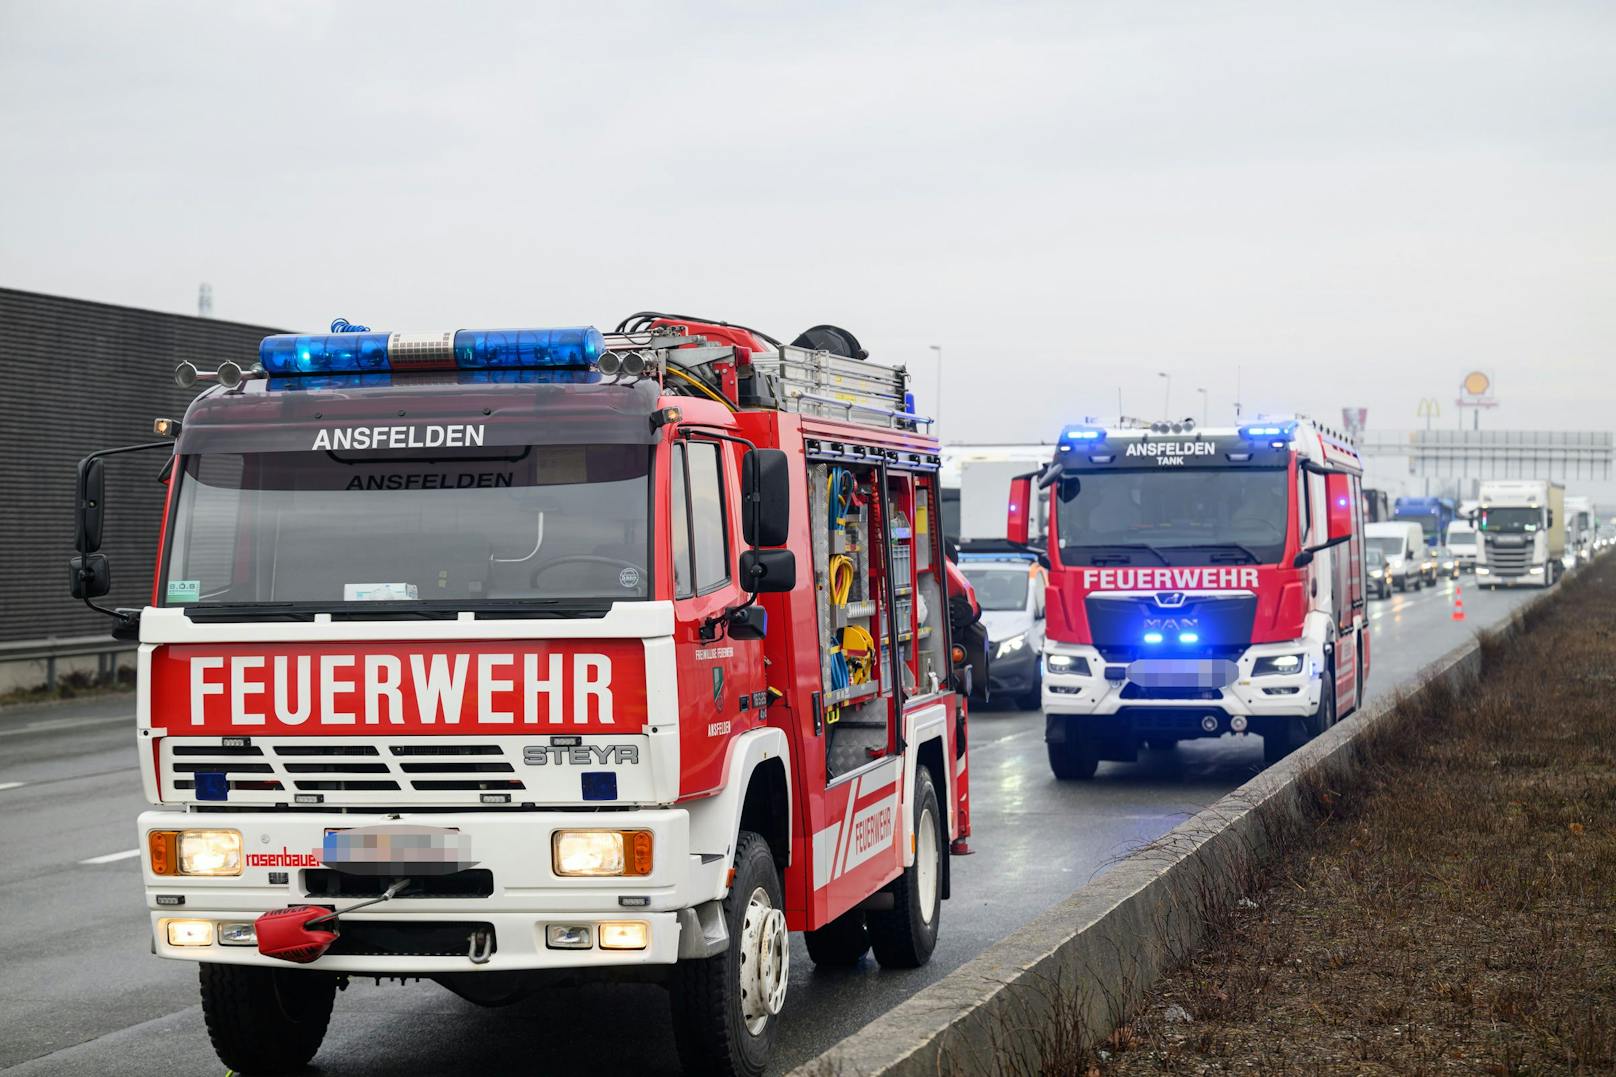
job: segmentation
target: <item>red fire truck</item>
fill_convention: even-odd
[[[502,1004],[560,977],[651,978],[667,983],[681,1058],[689,1072],[759,1074],[765,1067],[788,986],[789,931],[803,931],[815,963],[920,966],[932,955],[953,851],[969,832],[965,707],[951,634],[937,484],[939,445],[910,407],[905,370],[869,362],[849,333],[821,325],[788,346],[753,329],[645,313],[604,334],[592,328],[403,334],[334,323],[332,334],[265,338],[256,369],[179,370],[180,384],[214,380],[155,444],[97,453],[80,464],[75,596],[93,604],[110,586],[101,542],[105,455],[156,445],[169,449],[167,511],[151,606],[112,612],[120,635],[139,640],[138,738],[147,810],[138,820],[155,953],[198,963],[206,1025],[223,1062],[247,1073],[296,1068],[316,1054],[345,977],[428,977],[475,1003]]]
[[[1034,478],[1048,495],[1050,566],[1042,700],[1050,765],[1059,779],[1092,779],[1100,760],[1133,761],[1141,745],[1165,749],[1184,739],[1249,733],[1262,736],[1266,759],[1273,762],[1359,706],[1369,666],[1360,457],[1346,436],[1305,420],[1265,421],[1230,429],[1199,429],[1189,421],[1116,429],[1084,425],[1065,428],[1046,470],[1017,478],[1010,495],[1009,534],[1025,543]]]

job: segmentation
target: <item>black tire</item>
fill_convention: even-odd
[[[1271,727],[1262,736],[1265,764],[1272,765],[1279,762],[1290,754],[1306,740],[1305,735],[1302,731],[1303,718],[1287,717],[1274,720],[1281,724],[1276,728]]]
[[[783,910],[783,889],[767,841],[758,833],[743,831],[738,835],[731,890],[722,903],[731,943],[724,953],[710,958],[684,960],[675,964],[669,988],[676,1045],[685,1073],[723,1077],[759,1077],[767,1066],[779,1020],[775,1016],[766,1017],[758,1030],[750,1029],[743,1014],[742,968],[745,963],[757,960],[757,955],[743,953],[745,916],[753,893],[762,889],[774,910]]]
[[[884,968],[917,968],[927,964],[934,950],[939,930],[944,858],[947,854],[946,822],[940,811],[935,785],[928,768],[917,767],[914,806],[915,861],[887,888],[894,896],[893,909],[869,912],[866,917],[871,945],[877,960]],[[931,837],[930,857],[926,855],[928,830]]]
[[[316,1054],[325,1036],[334,1004],[336,977],[328,973],[303,970],[203,963],[199,965],[199,985],[205,1025],[216,1053],[226,1068],[246,1075],[292,1073],[304,1069]]]
[[[864,910],[854,908],[819,929],[805,932],[804,939],[809,956],[817,967],[848,968],[857,966],[871,947]]]
[[[1041,683],[1036,683],[1029,691],[1017,697],[1016,702],[1017,708],[1021,710],[1040,710],[1042,705]]]
[[[1051,742],[1047,744],[1047,753],[1051,769],[1057,779],[1065,781],[1093,779],[1097,770],[1098,756],[1092,744],[1073,727],[1068,725],[1066,742],[1062,743]]]

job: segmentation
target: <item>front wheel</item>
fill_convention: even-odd
[[[677,962],[669,987],[676,1046],[686,1073],[758,1077],[767,1065],[788,982],[789,938],[783,912],[783,890],[767,841],[757,833],[743,830],[738,837],[731,890],[722,903],[731,943],[724,953],[705,959],[693,959]]]
[[[914,862],[889,886],[894,899],[893,909],[871,912],[866,916],[871,944],[877,959],[884,968],[917,968],[927,963],[935,947],[939,929],[943,860],[946,838],[935,787],[929,769],[920,766],[916,771],[914,803]]]
[[[332,974],[313,971],[205,963],[199,964],[199,985],[205,1025],[217,1056],[231,1070],[246,1074],[275,1074],[295,1072],[306,1067],[321,1046],[333,1010],[337,979]]]
[[[1088,780],[1093,778],[1097,772],[1098,756],[1093,744],[1076,729],[1069,725],[1066,731],[1066,740],[1062,742],[1048,742],[1047,747],[1048,759],[1053,773],[1058,780]]]

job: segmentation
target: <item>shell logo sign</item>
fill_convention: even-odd
[[[1465,376],[1462,382],[1462,390],[1468,395],[1474,397],[1488,397],[1491,387],[1491,379],[1485,372],[1477,371],[1472,371]]]

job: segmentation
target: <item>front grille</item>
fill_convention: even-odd
[[[1222,692],[1218,689],[1183,687],[1163,687],[1147,686],[1129,682],[1122,689],[1121,698],[1125,700],[1177,700],[1218,701],[1222,699]]]
[[[485,922],[456,921],[440,922],[375,921],[343,919],[338,937],[327,952],[334,956],[442,956],[465,957],[473,948],[473,935],[483,935],[487,940],[487,953],[497,952],[497,939],[492,925]],[[485,943],[480,939],[475,943],[477,952],[482,953]]]
[[[397,900],[431,898],[487,898],[493,894],[493,874],[489,869],[474,868],[439,876],[411,877],[410,885],[397,896]],[[307,896],[318,901],[330,899],[356,899],[379,897],[394,880],[390,877],[353,875],[322,868],[304,870],[303,877]]]
[[[1530,569],[1532,546],[1528,544],[1503,546],[1494,541],[1489,541],[1487,547],[1487,565],[1494,574],[1506,576],[1524,575]]]
[[[381,803],[385,802],[464,803],[486,792],[511,795],[513,801],[531,789],[527,779],[542,777],[521,764],[521,744],[507,741],[385,744],[367,743],[355,739],[322,737],[285,742],[270,738],[241,747],[162,741],[160,777],[165,794],[178,793],[180,799],[191,799],[198,773],[225,773],[229,789],[229,804],[275,804],[291,802],[297,794],[320,794],[330,802]]]

